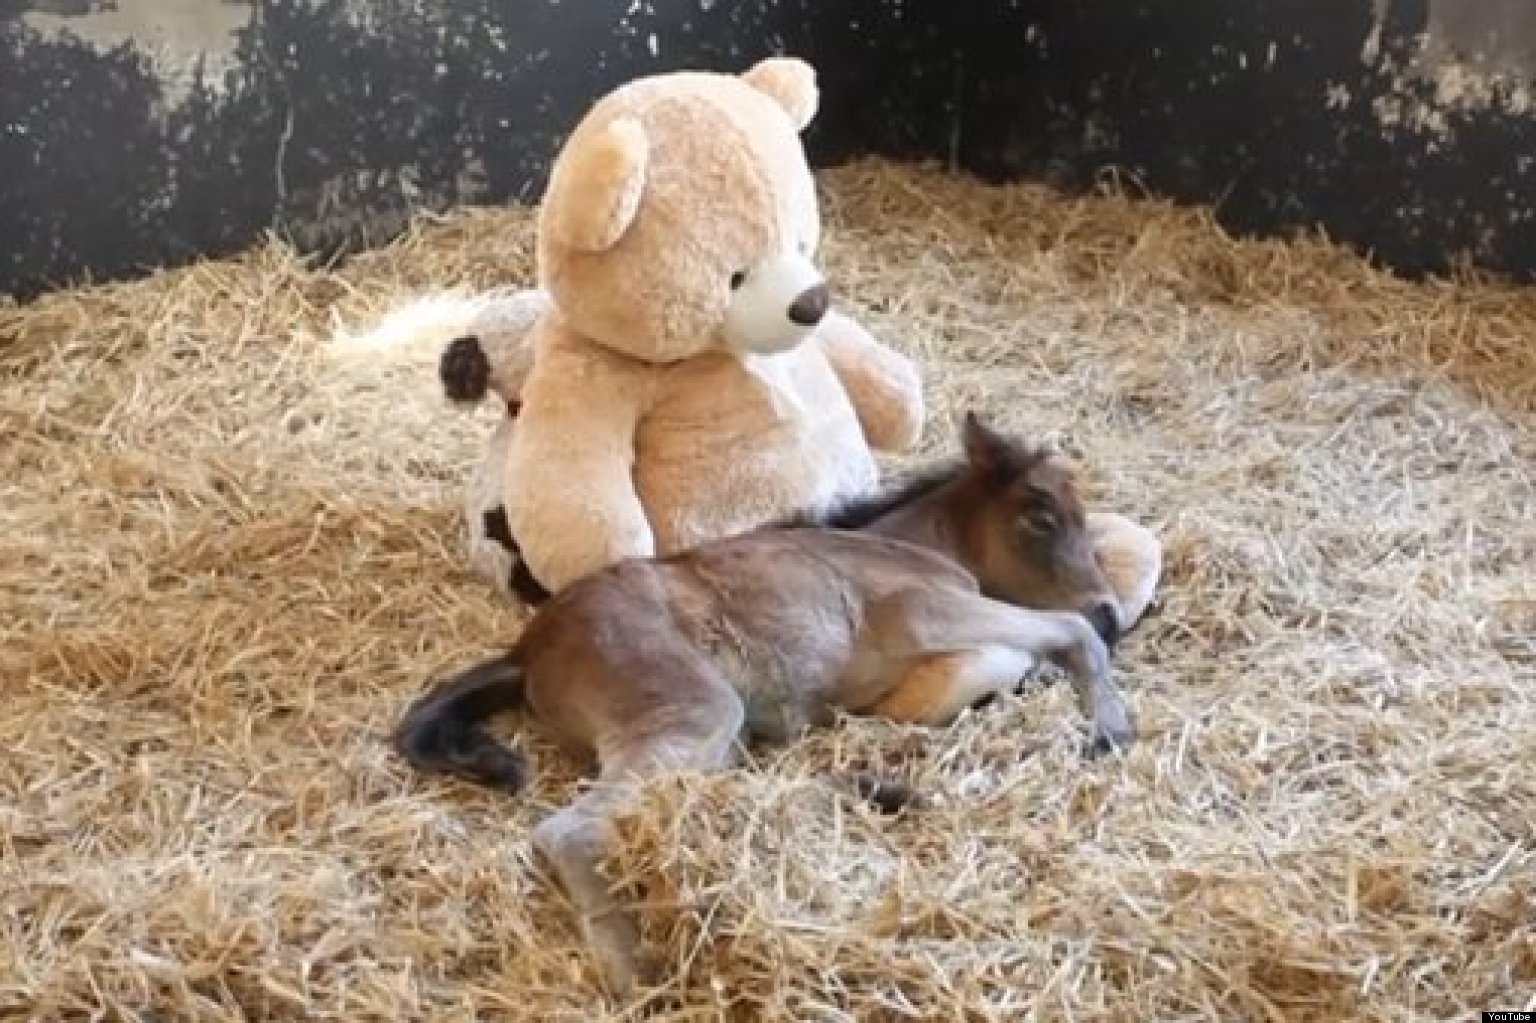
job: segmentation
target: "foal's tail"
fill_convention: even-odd
[[[499,712],[518,708],[526,702],[523,670],[509,653],[482,662],[440,682],[412,704],[393,734],[395,748],[414,768],[427,773],[451,773],[487,786],[517,792],[526,780],[526,763],[522,754],[502,743],[484,728],[484,722]]]

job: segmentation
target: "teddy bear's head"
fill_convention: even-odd
[[[814,182],[799,135],[817,111],[818,95],[813,67],[797,58],[769,58],[740,75],[685,70],[638,79],[605,96],[577,125],[553,166],[539,214],[537,254],[540,280],[568,327],[598,343],[647,362],[670,362],[712,350],[765,354],[786,351],[807,339],[829,309],[829,288],[814,260],[821,229]]]

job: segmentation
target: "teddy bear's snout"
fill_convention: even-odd
[[[786,252],[774,255],[745,271],[732,275],[730,297],[722,332],[728,345],[738,351],[760,354],[787,352],[805,341],[827,315],[833,299],[826,279],[814,264],[797,252]]]
[[[813,327],[820,323],[830,307],[830,290],[823,281],[809,288],[799,294],[788,309],[788,317],[792,323],[805,327]]]

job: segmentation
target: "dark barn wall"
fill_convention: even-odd
[[[537,199],[551,154],[590,101],[629,78],[685,65],[737,71],[775,52],[792,52],[818,63],[825,97],[807,142],[818,165],[867,151],[917,158],[949,146],[957,84],[949,14],[939,0],[652,0],[263,0],[255,6],[242,0],[0,0],[0,290],[26,295],[83,277],[117,277],[246,246],[271,227],[306,249],[334,253],[380,242],[400,228],[414,208]]]
[[[1042,178],[1073,189],[1090,184],[1106,165],[1123,168],[1153,191],[1215,205],[1229,228],[1266,232],[1318,223],[1403,270],[1442,270],[1457,253],[1526,278],[1536,275],[1536,218],[1531,171],[1536,152],[1536,5],[1526,0],[636,0],[77,0],[0,0],[0,290],[25,296],[86,277],[114,278],[244,247],[272,228],[308,250],[334,253],[386,240],[415,208],[536,199],[549,158],[570,125],[594,97],[633,76],[688,65],[735,71],[772,52],[797,52],[820,66],[825,106],[807,141],[818,166],[866,153],[940,160],[994,179]]]
[[[1228,229],[1267,233],[1321,223],[1336,240],[1352,242],[1403,272],[1444,271],[1463,253],[1478,265],[1529,279],[1536,273],[1536,107],[1536,4],[1529,0],[1018,0],[987,4],[969,25],[961,162],[988,178],[1040,177],[1068,188],[1084,187],[1106,166],[1119,167],[1156,193],[1215,205]]]

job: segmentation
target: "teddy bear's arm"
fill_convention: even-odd
[[[889,452],[905,451],[917,441],[923,425],[925,407],[920,378],[911,360],[877,341],[856,321],[836,311],[831,311],[818,329],[818,336],[829,361],[848,392],[866,437],[872,447]]]
[[[643,391],[633,374],[614,369],[604,358],[557,348],[540,354],[524,389],[524,403],[509,453],[505,483],[505,504],[509,527],[533,576],[549,591],[558,591],[578,578],[624,558],[651,556],[654,552],[654,534],[633,483],[634,439],[643,410]]]
[[[1096,555],[1120,601],[1122,612],[1121,630],[1128,631],[1137,625],[1153,601],[1163,570],[1163,552],[1161,542],[1150,529],[1122,515],[1108,512],[1089,512],[1087,526]]]

